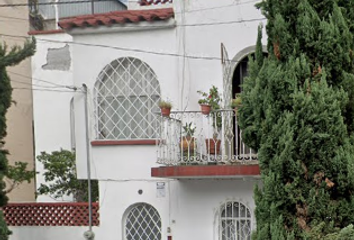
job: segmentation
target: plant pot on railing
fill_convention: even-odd
[[[171,108],[161,108],[161,115],[164,117],[169,117],[170,116]]]
[[[190,136],[185,136],[187,137],[182,137],[182,138],[180,142],[181,152],[183,152],[183,155],[187,156],[190,155],[194,155],[195,151],[195,138]]]
[[[207,152],[208,154],[213,155],[217,154],[218,156],[221,152],[221,141],[219,139],[215,139],[211,138],[212,139],[205,139],[206,146]]]
[[[202,114],[207,115],[209,115],[211,111],[211,106],[206,104],[200,104],[201,108],[201,110]]]
[[[168,101],[164,101],[162,99],[159,103],[159,106],[161,111],[161,115],[164,117],[169,117],[170,115],[171,110],[172,106],[172,103]]]
[[[208,116],[212,109],[214,111],[220,109],[220,104],[222,100],[220,96],[220,94],[217,87],[213,85],[209,90],[208,92],[198,91],[196,92],[200,94],[202,98],[198,100],[198,102],[200,105],[202,114],[203,114]]]

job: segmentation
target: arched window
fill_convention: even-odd
[[[109,64],[100,72],[95,86],[96,118],[96,123],[97,139],[151,139],[156,137],[157,115],[153,113],[159,111],[158,104],[160,97],[160,87],[155,73],[147,64],[138,59],[130,57],[125,57],[113,61]]]
[[[148,204],[144,203],[138,203],[140,204],[133,205],[128,211],[125,218],[124,225],[124,240],[161,240],[161,219],[159,214],[155,208]]]
[[[249,209],[243,204],[239,202],[235,201],[228,201],[221,206],[219,212],[219,240],[251,240],[251,213]]]

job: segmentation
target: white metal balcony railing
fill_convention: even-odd
[[[172,111],[170,117],[161,117],[159,133],[160,135],[157,142],[158,150],[158,163],[165,165],[199,165],[203,164],[207,165],[224,164],[258,164],[258,158],[256,152],[245,145],[242,141],[241,131],[238,126],[237,115],[234,110],[221,110],[205,115],[198,111]]]

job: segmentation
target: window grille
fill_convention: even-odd
[[[125,240],[161,240],[161,221],[160,216],[156,209],[150,205],[143,203],[139,203],[132,207],[129,212],[126,218],[125,223]]]
[[[160,87],[155,73],[147,64],[138,59],[130,57],[125,57],[113,61],[109,64],[100,72],[95,86],[96,122],[97,139],[110,139],[114,140],[125,139],[149,139],[156,138],[157,124],[157,115],[153,113],[159,111],[158,104],[160,97]]]
[[[222,205],[220,209],[219,224],[219,240],[251,240],[251,215],[250,211],[246,206],[239,202],[233,201],[229,201]]]

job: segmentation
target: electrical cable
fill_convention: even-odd
[[[24,90],[39,91],[57,92],[69,93],[73,93],[78,91],[72,90],[73,91],[65,90],[59,90],[51,89],[47,89],[29,88],[14,87],[11,89],[18,90]]]
[[[14,78],[11,78],[11,82],[15,82],[15,83],[27,85],[37,87],[50,88],[54,89],[63,88],[65,87],[54,86],[50,86],[37,84],[26,82],[21,81],[13,79]]]
[[[10,71],[11,70],[6,71],[9,73],[13,73],[12,74],[20,76],[24,78],[31,79],[41,82],[43,82],[54,85],[58,87],[66,88],[70,88],[71,86],[64,85],[51,82],[51,81],[35,78],[27,76],[23,74],[18,73]]]
[[[142,53],[146,53],[155,55],[166,56],[181,57],[185,57],[191,59],[211,60],[215,60],[219,61],[222,59],[219,57],[197,56],[191,55],[185,55],[176,53],[158,52],[147,50],[133,48],[129,48],[113,46],[100,44],[94,44],[78,42],[53,40],[37,38],[38,41],[56,43],[61,43],[77,45],[94,47],[98,47],[112,49],[122,51],[135,52]],[[239,23],[247,22],[260,21],[266,19],[264,18],[258,18],[256,19],[240,20],[236,21],[232,21],[220,23],[218,24]],[[0,33],[0,36],[19,38],[23,38],[28,39],[33,37],[28,36],[12,35]],[[209,25],[216,25],[219,23],[209,23]],[[199,24],[205,26],[208,24],[206,23],[204,24]],[[240,62],[238,61],[232,61],[235,62]],[[193,25],[188,25],[191,26]]]

